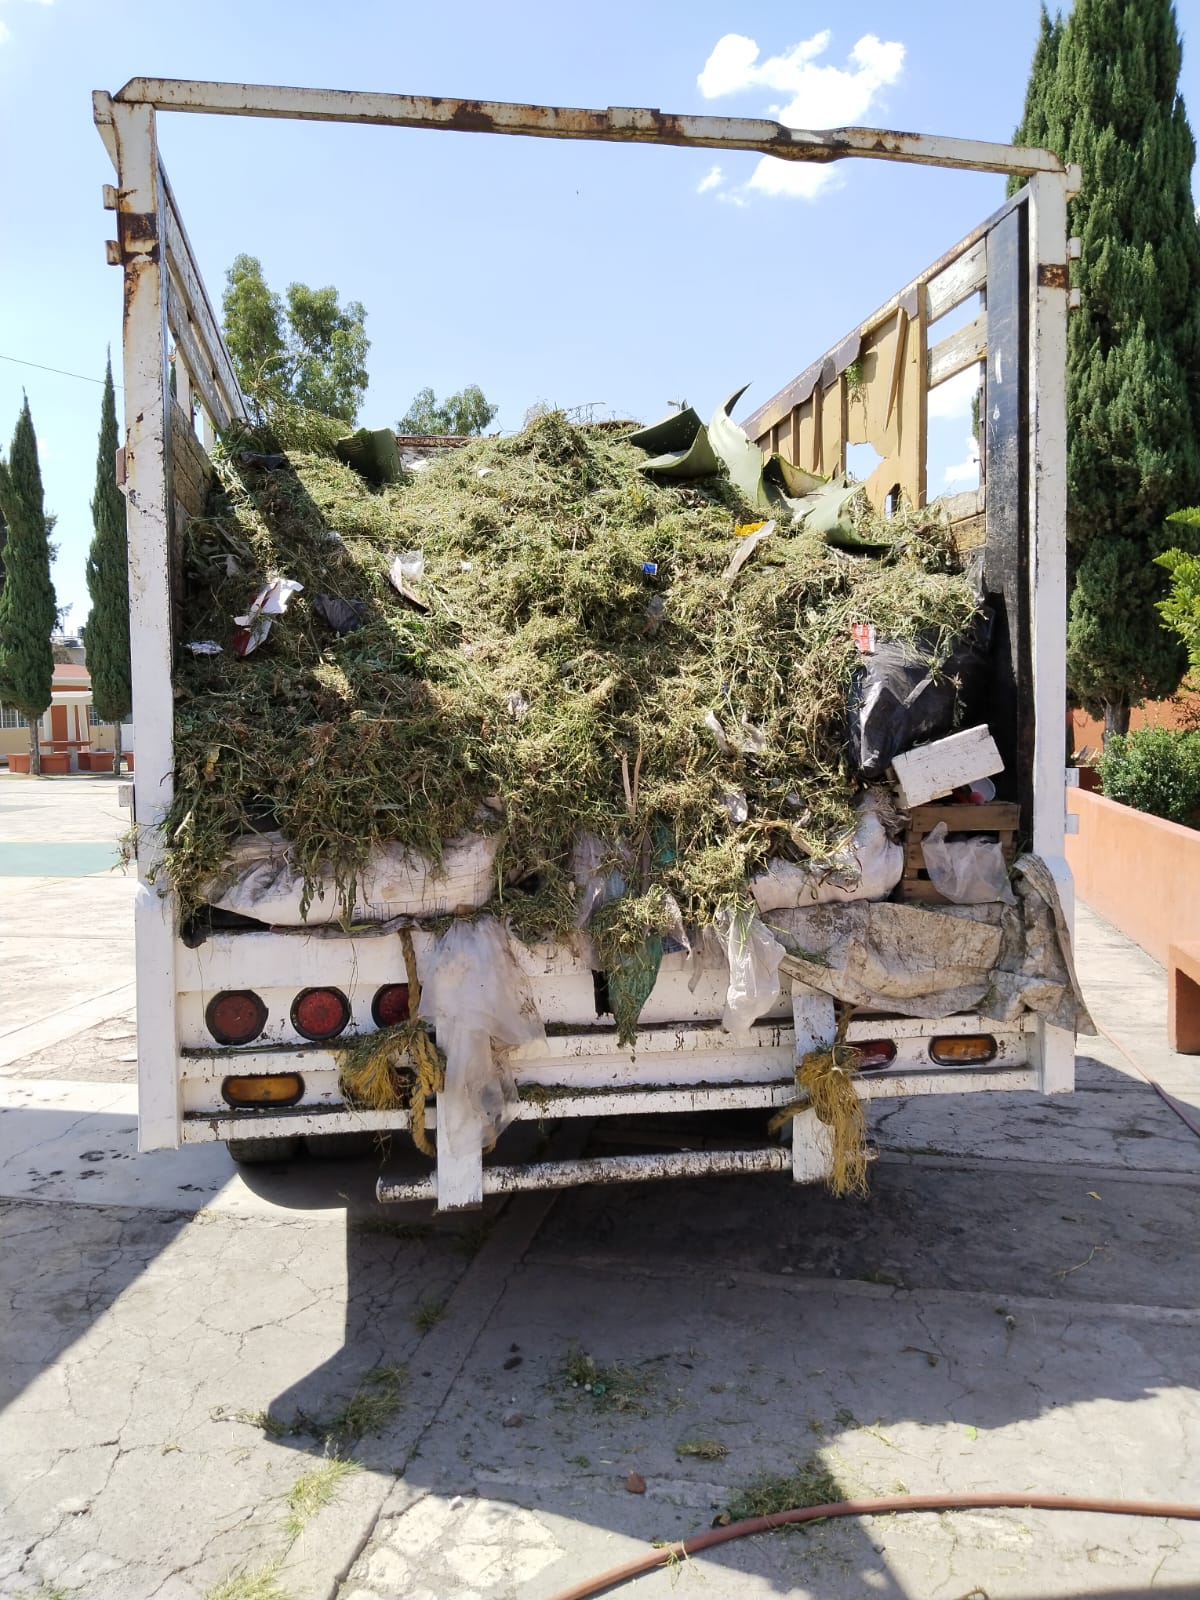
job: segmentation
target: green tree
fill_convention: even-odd
[[[0,597],[0,701],[17,709],[29,721],[31,772],[41,775],[39,722],[52,699],[53,659],[51,637],[57,622],[56,596],[50,575],[50,551],[36,441],[27,398],[17,421],[8,461],[0,463],[0,505],[9,528],[5,552],[6,583]]]
[[[481,434],[496,416],[499,408],[488,401],[479,386],[472,384],[438,402],[432,388],[423,388],[414,398],[407,412],[396,424],[397,433],[416,435],[450,435],[461,436]]]
[[[1066,23],[1044,17],[1017,142],[1045,144],[1083,169],[1083,189],[1070,206],[1070,230],[1083,244],[1074,279],[1082,291],[1082,309],[1070,320],[1068,350],[1068,530],[1071,589],[1068,634],[1068,677],[1073,694],[1089,711],[1104,718],[1106,736],[1127,730],[1131,705],[1175,692],[1185,668],[1185,653],[1158,618],[1167,578],[1153,562],[1171,540],[1164,534],[1164,519],[1173,508],[1200,500],[1200,238],[1189,184],[1196,150],[1178,85],[1181,49],[1174,7],[1166,0],[1077,0]]]
[[[284,301],[266,285],[259,259],[241,253],[227,272],[223,304],[224,335],[242,390],[259,408],[281,399],[353,424],[368,384],[365,360],[369,344],[364,329],[366,312],[359,301],[340,304],[334,287],[314,289],[299,283],[290,284]]]
[[[116,482],[115,459],[118,442],[118,429],[110,359],[106,367],[97,455],[95,489],[91,505],[94,534],[87,561],[86,575],[91,607],[86,636],[87,659],[96,713],[116,726],[115,767],[121,769],[121,724],[131,713],[132,701],[129,620],[128,561],[125,500]]]

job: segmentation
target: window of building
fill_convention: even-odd
[[[14,708],[0,705],[0,728],[7,729],[23,729],[29,727],[26,718]]]
[[[113,726],[112,724],[99,717],[95,710],[95,706],[89,703],[87,707],[87,720],[89,728],[101,728]]]

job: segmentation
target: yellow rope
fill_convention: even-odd
[[[419,1024],[413,1028],[410,1046],[415,1075],[409,1106],[411,1135],[418,1150],[432,1158],[436,1157],[436,1147],[426,1131],[426,1101],[444,1088],[444,1069],[442,1061],[425,1028]],[[407,973],[410,1018],[416,1019],[419,1010],[421,991],[411,931],[402,929],[400,934]]]
[[[841,1017],[832,1046],[805,1054],[796,1073],[798,1087],[805,1096],[783,1108],[770,1121],[769,1131],[775,1133],[802,1112],[812,1108],[820,1122],[831,1130],[831,1163],[827,1184],[834,1195],[867,1194],[867,1155],[865,1114],[853,1081],[860,1059],[858,1050],[844,1041],[852,1012],[847,1008]]]

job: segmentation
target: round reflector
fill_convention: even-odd
[[[220,1045],[235,1046],[245,1044],[260,1036],[266,1025],[268,1014],[266,1006],[258,995],[251,991],[223,991],[214,997],[206,1008],[205,1017],[208,1030]]]
[[[341,991],[333,988],[309,988],[298,995],[291,1009],[291,1022],[298,1033],[311,1040],[329,1039],[341,1033],[349,1022],[351,1013],[348,1000]]]
[[[410,1020],[410,1009],[409,986],[405,984],[390,984],[378,989],[372,1003],[372,1016],[377,1028],[391,1027]]]

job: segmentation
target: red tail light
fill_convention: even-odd
[[[311,1040],[323,1040],[333,1038],[342,1032],[350,1021],[351,1011],[347,997],[339,990],[332,988],[310,988],[301,992],[296,998],[291,1009],[291,1024],[302,1036]]]
[[[862,1071],[878,1070],[888,1066],[894,1061],[897,1053],[895,1043],[890,1040],[871,1040],[869,1041],[851,1041],[859,1056],[858,1069]]]
[[[406,983],[386,985],[378,990],[372,1002],[372,1016],[377,1028],[391,1027],[410,1020],[411,1015],[409,987]]]
[[[268,1015],[267,1008],[259,996],[251,991],[224,991],[215,996],[206,1007],[205,1020],[209,1031],[219,1044],[230,1046],[243,1045],[260,1036],[265,1028]]]

